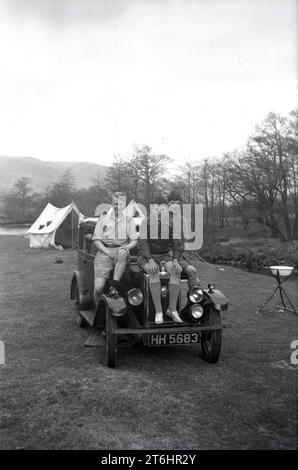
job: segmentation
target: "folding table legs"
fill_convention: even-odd
[[[259,309],[257,309],[257,313],[262,311],[265,306],[266,305],[267,305],[274,296],[277,291],[279,291],[282,304],[282,307],[278,307],[276,308],[281,308],[285,311],[288,311],[296,314],[298,313],[295,308],[293,304],[282,285],[289,277],[288,275],[285,279],[281,281],[279,273],[279,271],[277,271],[277,273],[275,277],[278,283],[272,294],[268,297]],[[286,298],[291,308],[291,309],[286,306],[284,299],[284,297]]]

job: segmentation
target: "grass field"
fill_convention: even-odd
[[[222,315],[226,327],[223,332],[223,346],[220,361],[215,365],[204,363],[200,356],[200,347],[192,346],[155,349],[122,350],[117,369],[108,369],[104,364],[104,352],[102,348],[85,348],[84,343],[90,331],[78,328],[74,323],[73,304],[69,297],[69,285],[76,262],[76,253],[28,249],[28,240],[18,236],[0,236],[0,261],[1,265],[0,290],[0,340],[5,342],[6,364],[0,366],[0,449],[53,449],[251,449],[294,449],[297,444],[297,366],[290,364],[291,342],[298,338],[297,319],[294,314],[278,312],[271,303],[271,309],[261,314],[256,314],[256,309],[273,289],[275,281],[271,276],[246,272],[231,267],[217,268],[196,262],[202,281],[214,281],[229,299],[230,309]],[[298,280],[293,278],[286,283],[287,290],[298,306]],[[58,256],[64,259],[64,264],[54,264]]]

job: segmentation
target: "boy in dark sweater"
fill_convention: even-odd
[[[138,243],[139,251],[138,258],[138,262],[141,267],[149,276],[149,284],[151,293],[155,308],[155,323],[163,323],[163,315],[161,301],[161,286],[159,274],[161,262],[165,262],[165,268],[170,277],[169,282],[169,308],[165,314],[177,322],[182,322],[176,308],[178,298],[180,291],[180,279],[182,270],[179,261],[183,253],[183,241],[173,238],[173,223],[169,219],[167,223],[163,222],[162,211],[168,211],[167,201],[160,198],[155,201],[161,210],[144,219],[140,228],[140,237]],[[172,256],[170,253],[172,249]]]
[[[189,288],[199,285],[200,281],[198,277],[197,269],[192,265],[188,262],[184,248],[184,243],[183,245],[183,253],[179,261],[179,263],[182,269],[182,278],[187,278]],[[170,207],[174,205],[182,206],[182,198],[179,192],[175,190],[172,190],[167,197],[169,206]],[[181,228],[183,225],[183,216],[181,222]],[[170,213],[170,217],[174,215]],[[180,238],[183,238],[182,234]]]

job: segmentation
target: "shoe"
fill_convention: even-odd
[[[115,299],[119,299],[120,296],[119,293],[116,288],[111,286],[109,289],[109,293],[108,293],[110,297]]]
[[[163,323],[164,319],[163,321],[163,313],[161,312],[156,312],[155,317],[155,322],[156,324],[160,324]]]
[[[179,322],[180,323],[184,321],[180,318],[180,317],[177,311],[170,312],[169,308],[166,312],[166,315],[172,318],[175,322]]]

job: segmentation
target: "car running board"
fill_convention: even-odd
[[[94,322],[95,316],[95,312],[91,310],[80,310],[80,314],[83,319],[92,327]]]
[[[105,339],[102,335],[102,333],[101,331],[98,331],[91,333],[87,339],[84,344],[85,347],[105,347]]]

